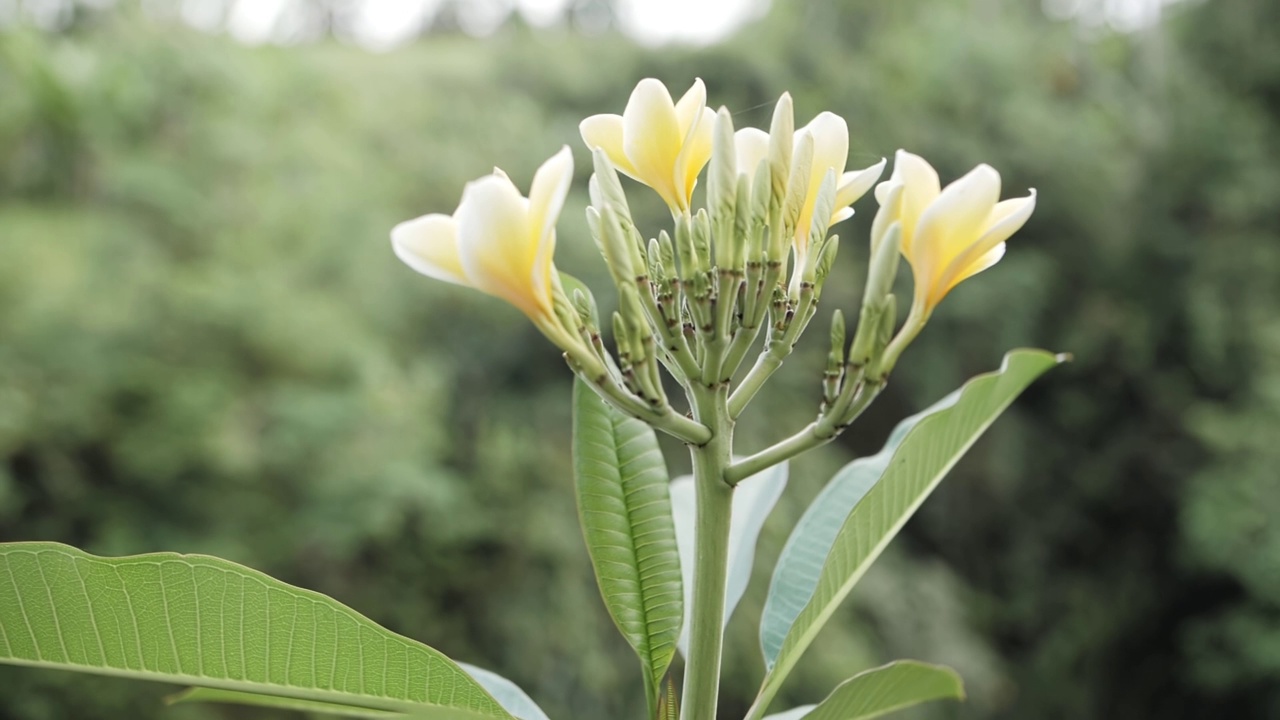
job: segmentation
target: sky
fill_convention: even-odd
[[[765,15],[771,0],[618,0],[619,21],[623,30],[643,44],[656,45],[668,43],[709,44],[724,39],[746,23]],[[297,37],[296,26],[290,30],[291,7],[296,0],[142,0],[144,6],[170,15],[175,7],[187,23],[210,32],[225,31],[245,43],[286,42]],[[435,12],[443,0],[349,0],[355,9],[351,39],[372,50],[389,50],[411,40]],[[1040,0],[1045,13],[1054,19],[1073,20],[1086,28],[1102,28],[1123,32],[1139,31],[1158,22],[1167,6],[1184,0]],[[543,26],[564,21],[564,10],[571,0],[468,0],[458,5],[461,29],[481,37],[495,31],[512,11],[519,12],[530,25]],[[20,14],[42,26],[54,27],[72,2],[107,7],[117,0],[0,0],[0,27]]]
[[[619,20],[626,32],[647,45],[674,42],[706,44],[725,38],[743,23],[760,16],[768,9],[768,0],[622,0],[619,9]],[[375,49],[388,49],[407,41],[438,7],[440,0],[363,0],[353,28],[358,41]],[[262,42],[270,39],[279,17],[287,10],[290,0],[232,0],[229,7],[222,7],[228,0],[183,0],[183,15],[198,26],[218,14],[227,13],[227,28],[234,36],[246,42]],[[514,7],[531,24],[541,26],[561,22],[563,11],[569,0],[472,0],[460,6],[459,20],[468,32],[481,36],[494,30]]]

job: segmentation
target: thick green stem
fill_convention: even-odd
[[[681,712],[683,720],[715,720],[722,654],[725,594],[733,488],[725,482],[724,472],[731,462],[732,422],[727,411],[727,392],[723,387],[698,389],[694,394],[696,418],[712,429],[712,438],[707,444],[691,448],[696,492],[695,561],[689,651],[686,663]]]

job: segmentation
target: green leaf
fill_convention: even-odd
[[[0,543],[0,662],[142,679],[375,710],[414,712],[445,709],[465,710],[480,718],[511,718],[479,684],[439,652],[381,627],[331,598],[282,583],[261,573],[218,558],[164,553],[104,559],[58,543]]]
[[[807,705],[791,709],[791,710],[766,716],[764,720],[800,720],[806,716],[816,708],[816,705]]]
[[[867,720],[922,703],[944,699],[963,700],[965,696],[961,679],[954,671],[946,667],[905,660],[865,671],[842,683],[817,707],[806,714],[796,716],[809,720]]]
[[[926,417],[954,405],[961,393],[958,389],[925,410],[901,421],[893,430],[881,451],[874,455],[854,460],[839,471],[812,502],[793,530],[780,555],[774,570],[760,624],[760,639],[767,670],[772,668],[788,631],[813,594],[824,562],[842,525],[857,504],[878,481],[908,432]]]
[[[788,477],[788,463],[782,463],[745,479],[736,486],[733,494],[729,540],[724,620],[726,626],[747,588],[753,567],[758,537],[766,520],[787,485]],[[692,602],[696,515],[696,490],[693,476],[683,476],[671,482],[670,491],[684,586],[685,617],[678,645],[680,652],[686,655],[691,619],[687,616]]]
[[[478,682],[512,715],[520,720],[550,720],[541,709],[520,687],[510,680],[494,672],[466,663],[457,664]]]
[[[652,428],[615,410],[579,379],[574,388],[573,454],[579,512],[587,546],[604,601],[617,627],[637,653],[643,666],[650,717],[656,711],[660,682],[672,660],[682,620],[682,584],[665,463]]]
[[[963,386],[952,405],[936,409],[907,432],[878,482],[862,497],[842,524],[823,563],[811,597],[787,629],[750,717],[759,718],[792,668],[860,578],[946,474],[1009,404],[1036,378],[1066,358],[1037,350],[1016,350],[1007,354],[999,371],[975,377]],[[811,524],[802,532],[813,532]]]
[[[208,703],[217,703],[281,709],[312,713],[323,713],[342,717],[359,718],[404,718],[405,714],[389,711],[368,709],[331,703],[208,688],[191,688],[166,699],[169,704]],[[460,720],[484,717],[471,714],[456,716]],[[454,720],[452,716],[442,715],[442,719]],[[444,708],[443,712],[457,712]]]

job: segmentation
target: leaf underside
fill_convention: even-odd
[[[388,631],[331,598],[284,583],[234,563],[208,556],[162,553],[115,558],[96,557],[64,544],[38,542],[0,544],[0,662],[151,680],[223,690],[414,714],[445,708],[466,711],[480,718],[511,718],[483,688],[445,656],[420,643]]]
[[[655,707],[662,679],[672,660],[682,620],[682,584],[665,463],[652,428],[615,410],[580,380],[575,384],[573,450],[578,506],[586,542],[603,599],[617,627],[642,660],[651,707]]]
[[[804,720],[867,720],[923,703],[940,700],[963,700],[965,696],[961,679],[951,668],[914,661],[902,660],[863,672],[842,683],[818,706],[803,716]]]
[[[784,634],[772,664],[762,686],[760,696],[766,703],[859,579],[957,461],[1009,405],[1036,378],[1065,359],[1040,350],[1016,350],[1007,354],[1000,370],[975,377],[963,386],[951,405],[941,403],[905,434],[879,479],[863,495],[841,525],[822,564],[811,596]],[[816,540],[794,539],[788,543],[822,542],[821,533],[815,533]],[[797,529],[801,534],[815,531],[813,525]]]

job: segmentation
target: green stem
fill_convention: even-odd
[[[683,720],[713,720],[716,716],[723,638],[725,592],[728,560],[728,548],[733,489],[725,480],[724,474],[731,461],[732,423],[727,411],[727,391],[722,387],[698,388],[694,394],[696,417],[712,429],[712,439],[704,445],[691,448],[696,492],[695,559],[689,652],[686,662],[681,712]]]
[[[724,472],[724,480],[732,486],[745,479],[807,451],[827,443],[839,436],[843,431],[877,396],[882,385],[877,384],[866,388],[851,400],[850,406],[842,411],[823,415],[800,431],[764,450],[731,464]]]

